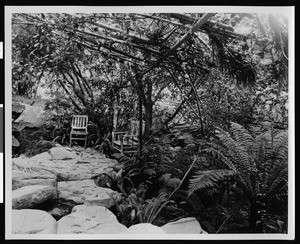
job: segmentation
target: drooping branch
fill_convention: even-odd
[[[69,61],[70,64],[74,74],[77,80],[77,82],[79,86],[82,91],[84,96],[85,96],[85,93],[87,93],[91,99],[92,102],[94,102],[93,93],[92,95],[91,88],[89,87],[87,87],[86,83],[85,85],[85,80],[81,73],[80,69],[79,69],[77,65],[75,68],[75,65]],[[77,66],[77,70],[76,68]]]
[[[77,64],[75,62],[74,66],[76,67],[78,75],[79,75],[83,82],[83,84],[92,101],[94,104],[94,97],[92,91],[92,89],[86,79],[83,77],[81,72]]]
[[[68,90],[60,79],[58,79],[58,81],[60,85],[64,90],[68,96],[70,98],[71,102],[76,109],[80,112],[82,112],[82,109],[77,104],[73,98]]]
[[[71,83],[63,72],[63,76],[69,83],[73,88],[74,93],[77,97],[82,103],[85,107],[87,105],[83,94],[81,94],[80,90],[76,88],[75,84],[76,82],[75,78],[68,72],[65,73],[69,75],[68,76],[72,79],[74,83],[72,85],[72,81]]]
[[[80,78],[77,73],[73,65],[70,61],[69,59],[69,63],[73,71],[73,73],[76,79],[75,79],[82,93],[82,96],[85,97],[85,90],[80,80]]]

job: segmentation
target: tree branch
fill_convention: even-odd
[[[167,126],[176,116],[180,111],[181,109],[184,105],[191,94],[193,90],[191,89],[193,88],[191,88],[188,94],[184,98],[181,102],[180,104],[172,115],[173,116],[168,117],[164,122],[164,125]]]
[[[65,91],[69,98],[70,98],[71,102],[76,109],[80,112],[82,112],[82,109],[79,107],[70,94],[70,93],[63,83],[59,78],[58,81],[61,86]]]

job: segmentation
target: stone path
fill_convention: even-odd
[[[105,172],[111,171],[118,163],[116,160],[108,159],[103,155],[90,149],[84,149],[80,147],[73,147],[71,148],[58,145],[48,151],[32,157],[21,156],[13,159],[12,166],[12,208],[13,206],[12,215],[13,234],[78,234],[82,233],[89,234],[117,234],[158,233],[162,234],[175,233],[205,233],[202,229],[198,221],[194,218],[187,218],[159,227],[148,224],[141,224],[133,226],[129,228],[119,223],[116,217],[109,209],[114,203],[108,194],[119,194],[110,189],[97,186],[91,177]],[[71,212],[57,221],[53,217],[58,212],[52,210],[47,212],[39,209],[31,209],[46,201],[53,200],[62,199],[65,201],[70,201],[75,204]]]

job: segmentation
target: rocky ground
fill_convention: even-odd
[[[97,186],[91,177],[112,170],[118,163],[116,160],[108,159],[103,155],[89,148],[73,147],[71,148],[58,145],[46,152],[30,157],[21,156],[17,158],[13,158],[12,167],[12,234],[77,234],[81,233],[88,234],[136,234],[145,233],[164,234],[168,233],[183,234],[195,234],[206,233],[195,218],[185,218],[159,227],[149,224],[140,224],[132,226],[129,228],[119,223],[116,217],[108,208],[112,207],[114,203],[108,194],[119,194],[110,189]]]

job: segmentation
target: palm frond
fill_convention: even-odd
[[[211,187],[215,187],[219,181],[223,180],[227,177],[230,177],[236,174],[236,172],[231,170],[221,169],[216,169],[218,170],[199,171],[194,175],[192,179],[190,179],[189,188],[189,194],[190,196],[193,192]]]
[[[238,84],[248,85],[250,86],[255,84],[256,72],[254,68],[250,63],[245,60],[245,56],[241,53],[237,51],[225,44],[224,45],[224,40],[213,34],[209,34],[212,46],[213,51],[213,55],[217,58],[218,64],[222,72],[228,72],[231,76],[236,78]]]

